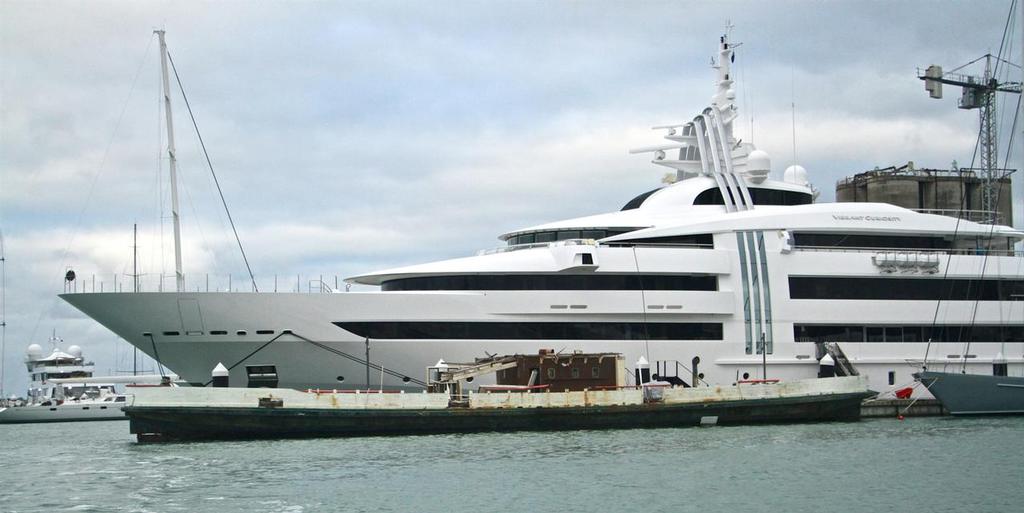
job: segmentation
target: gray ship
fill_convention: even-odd
[[[1002,375],[988,375],[924,371],[914,374],[944,406],[952,415],[1024,414],[1024,377],[1013,377]]]

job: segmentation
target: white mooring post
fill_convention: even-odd
[[[229,387],[229,371],[222,363],[218,363],[211,372],[212,384],[213,387]]]

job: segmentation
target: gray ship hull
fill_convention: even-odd
[[[1024,414],[1024,377],[1016,377],[924,371],[914,374],[946,408],[952,415]]]

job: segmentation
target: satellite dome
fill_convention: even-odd
[[[746,172],[752,182],[758,184],[767,179],[770,172],[770,158],[767,152],[755,149],[747,156],[746,167]]]
[[[808,185],[807,173],[806,169],[799,165],[792,165],[787,168],[784,173],[784,181],[801,185]]]
[[[43,348],[38,344],[32,343],[34,344],[29,345],[26,351],[26,353],[29,358],[36,359],[43,357]]]
[[[80,358],[82,355],[82,348],[77,345],[72,345],[68,347],[67,353],[71,355],[76,358]]]

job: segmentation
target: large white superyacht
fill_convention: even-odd
[[[1010,227],[918,212],[884,203],[814,203],[815,193],[802,167],[790,166],[780,179],[772,179],[769,155],[732,135],[737,112],[730,68],[734,55],[728,37],[722,36],[714,66],[716,87],[709,106],[689,121],[665,128],[667,144],[637,150],[654,154],[654,163],[675,170],[677,181],[630,199],[621,210],[518,229],[500,236],[507,246],[478,255],[362,274],[345,280],[352,284],[379,286],[380,290],[323,293],[187,292],[179,284],[179,292],[69,293],[61,297],[191,383],[205,385],[218,362],[229,368],[232,383],[272,376],[279,386],[302,388],[412,387],[422,383],[423,367],[439,359],[467,361],[490,354],[533,353],[542,348],[623,353],[629,363],[643,356],[655,363],[658,373],[716,384],[758,378],[799,379],[817,376],[822,342],[839,342],[845,355],[879,392],[909,385],[929,339],[935,359],[985,369],[999,356],[1015,376],[1024,373],[1024,259],[1014,248],[1024,234]]]

